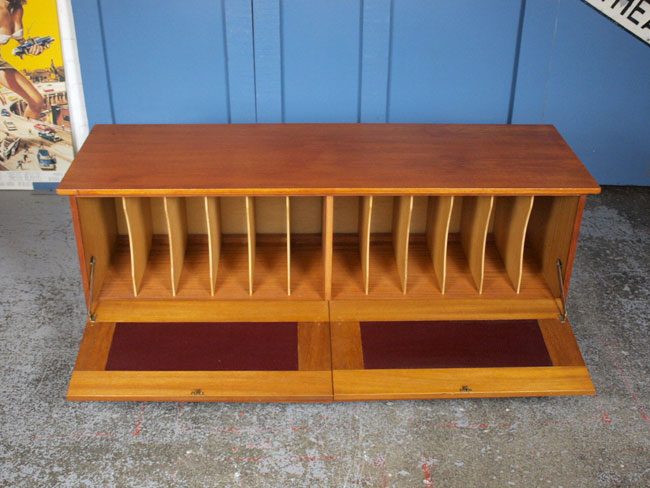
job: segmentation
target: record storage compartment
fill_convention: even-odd
[[[600,191],[578,160],[565,162],[570,150],[551,126],[500,126],[318,125],[274,126],[98,126],[90,136],[58,192],[70,195],[89,318],[68,393],[70,400],[160,400],[309,401],[582,394],[593,394],[593,386],[567,319],[566,296],[586,194]],[[236,166],[244,151],[260,167],[265,187],[219,180],[218,171],[211,182],[196,176],[216,163],[207,158],[177,177],[156,176],[141,189],[131,184],[140,181],[125,161],[99,174],[92,166],[106,156],[93,151],[117,132],[141,144],[153,144],[151,131],[167,131],[166,141],[189,127],[210,148],[219,138],[231,151],[222,164]],[[581,187],[558,186],[548,176],[537,189],[523,176],[520,184],[494,184],[501,176],[486,173],[486,187],[437,187],[437,173],[458,165],[458,156],[447,162],[452,145],[464,154],[462,139],[468,137],[480,147],[481,138],[515,140],[530,148],[530,138],[539,139],[539,166],[548,173],[548,138],[554,141],[562,155],[557,164],[579,174]],[[340,173],[340,182],[309,188],[320,171],[305,145],[321,143],[319,157],[328,166],[359,164],[360,174],[374,168],[344,159],[350,140],[370,152],[368,144],[390,161],[375,171],[394,170],[354,186]],[[400,182],[403,164],[377,142],[391,137],[407,164],[415,164],[401,145],[429,144],[431,155],[414,150],[422,185],[410,188]],[[273,176],[300,156],[304,157],[304,186],[290,186]],[[531,168],[506,152],[499,164],[512,171]],[[281,164],[275,171],[265,170],[265,154],[275,151]],[[180,156],[163,146],[161,152],[171,164]],[[392,187],[373,186],[371,180],[383,177]],[[246,148],[246,141],[259,141],[261,131],[261,148]],[[461,167],[455,180],[465,182]],[[252,176],[242,169],[241,182]],[[298,146],[295,155],[287,144]]]

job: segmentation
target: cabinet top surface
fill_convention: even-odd
[[[549,125],[450,125],[416,124],[214,124],[210,125],[96,125],[58,188],[58,193],[73,195],[269,195],[422,194],[546,194],[550,195],[599,193],[599,186],[554,127]]]

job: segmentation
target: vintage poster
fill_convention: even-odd
[[[59,182],[72,161],[73,151],[68,103],[57,15],[56,0],[0,0],[0,189],[31,189]]]

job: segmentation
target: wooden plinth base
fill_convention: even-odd
[[[594,394],[594,388],[568,322],[562,323],[558,319],[520,320],[384,322],[335,321],[330,322],[174,323],[88,323],[67,394],[68,400],[208,401],[259,401],[318,402],[364,400],[570,395]]]

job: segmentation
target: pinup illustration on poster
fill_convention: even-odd
[[[0,189],[32,189],[39,183],[58,183],[72,162],[73,150],[68,102],[57,18],[56,0],[0,0]]]

